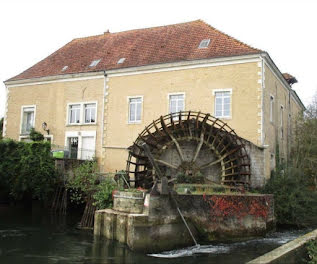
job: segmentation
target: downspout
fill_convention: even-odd
[[[104,124],[105,106],[105,102],[107,94],[107,75],[106,71],[103,71],[104,77],[104,86],[103,91],[102,112],[102,118],[101,131],[101,152],[102,168],[103,170],[104,152],[103,148],[104,132]]]

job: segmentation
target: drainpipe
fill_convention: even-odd
[[[107,75],[106,71],[103,71],[104,77],[104,82],[103,95],[102,100],[103,98],[102,104],[102,108],[101,129],[101,159],[103,162],[104,157],[103,153],[103,149],[104,131],[104,122],[105,108],[105,104],[107,89]],[[103,169],[103,164],[102,166],[102,171]]]

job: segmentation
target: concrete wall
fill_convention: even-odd
[[[238,195],[220,194],[218,195],[179,195],[175,196],[178,205],[187,222],[191,231],[198,242],[221,240],[233,240],[262,235],[274,227],[274,222],[273,197],[270,195]],[[195,244],[194,243],[177,210],[175,201],[168,195],[164,195],[156,196],[147,194],[145,199],[143,213],[139,214],[124,212],[121,211],[132,211],[125,206],[116,206],[120,211],[112,209],[99,210],[95,212],[94,235],[100,237],[104,237],[124,243],[128,245],[130,249],[137,251],[150,252],[159,252],[178,248]],[[125,201],[132,207],[140,208],[133,202]],[[131,196],[127,191],[126,196]]]
[[[260,132],[261,126],[261,119],[259,105],[261,105],[261,84],[258,82],[260,77],[258,73],[261,70],[257,62],[183,70],[142,74],[122,76],[109,77],[107,84],[109,93],[107,98],[108,102],[105,111],[105,122],[104,143],[105,151],[104,168],[108,171],[113,171],[125,168],[127,156],[126,148],[130,146],[142,130],[155,119],[162,115],[168,114],[169,108],[168,94],[172,93],[178,93],[180,92],[185,94],[185,110],[191,110],[214,114],[214,100],[213,91],[216,89],[232,89],[231,112],[231,118],[223,120],[233,128],[239,136],[243,137],[257,145],[261,144]],[[136,124],[128,124],[128,96],[143,96],[142,115],[142,119],[140,123]]]
[[[100,160],[101,154],[102,120],[103,120],[103,101],[104,77],[98,79],[61,82],[11,87],[9,86],[8,106],[6,116],[7,120],[5,137],[19,140],[21,123],[21,106],[26,105],[36,105],[35,122],[35,129],[46,135],[42,128],[42,123],[46,122],[53,138],[52,143],[61,146],[65,146],[65,133],[68,131],[96,131],[96,155]],[[89,102],[90,101],[97,101],[97,123],[93,125],[67,125],[67,103]]]

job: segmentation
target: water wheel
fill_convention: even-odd
[[[155,163],[159,166],[159,170],[171,181],[175,180],[192,183],[205,183],[214,182],[232,186],[241,185],[248,185],[250,181],[250,160],[242,141],[230,127],[222,121],[210,115],[199,112],[188,111],[165,115],[154,121],[143,130],[130,148],[126,168],[130,184],[136,187],[150,188],[154,183],[158,177],[151,163],[142,146],[145,142],[149,148]]]

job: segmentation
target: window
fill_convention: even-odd
[[[72,124],[79,124],[80,122],[80,111],[81,105],[79,104],[73,104],[75,105],[70,105],[70,113],[69,117],[70,115],[69,123]]]
[[[229,91],[216,91],[215,94],[215,116],[221,118],[230,118],[231,114],[230,108],[231,104],[231,92]]]
[[[209,46],[210,40],[211,39],[205,39],[201,41],[198,48],[201,48],[199,49],[203,48],[207,48]]]
[[[125,62],[124,61],[127,59],[125,58],[120,58],[117,63],[117,64],[121,64]]]
[[[129,123],[136,123],[141,122],[142,103],[142,97],[135,97],[133,98],[129,98]]]
[[[29,134],[31,130],[34,126],[35,118],[35,106],[22,106],[22,115],[21,130],[21,134]]]
[[[68,69],[68,66],[64,66],[62,69],[62,71],[64,71]]]
[[[89,66],[90,67],[94,67],[98,65],[98,63],[102,60],[100,59],[96,60],[93,60]]]
[[[65,134],[65,145],[67,150],[66,154],[69,158],[85,160],[90,160],[94,158],[95,156],[96,131],[66,131]]]
[[[71,125],[93,124],[96,124],[97,116],[97,103],[95,102],[87,102],[83,103],[74,103],[68,104],[68,124]]]
[[[175,113],[186,110],[185,109],[185,104],[184,100],[185,98],[185,94],[172,94],[170,95],[169,96],[169,113]]]
[[[96,105],[95,103],[92,103],[88,104],[84,104],[85,114],[85,121],[86,125],[88,123],[95,123],[96,119],[95,120],[96,112]]]
[[[274,118],[274,98],[271,94],[270,99],[270,122],[273,122]]]

